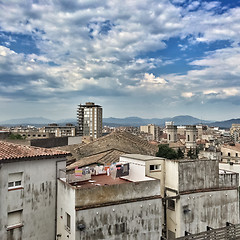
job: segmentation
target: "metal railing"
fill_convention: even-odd
[[[216,229],[209,228],[210,230],[196,234],[190,234],[186,236],[178,238],[175,239],[178,240],[235,240],[240,239],[240,224],[236,224],[236,225],[228,223],[226,227],[224,227]]]

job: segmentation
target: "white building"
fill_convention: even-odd
[[[56,233],[56,200],[57,194],[56,190],[57,184],[58,170],[66,166],[66,152],[46,149],[19,145],[4,142],[0,141],[0,240],[13,240],[22,239],[30,240],[55,239]]]
[[[113,178],[105,173],[97,175],[92,174],[90,180],[81,182],[76,177],[76,181],[70,184],[62,179],[58,181],[58,187],[59,191],[58,200],[58,209],[57,232],[58,240],[93,239],[106,239],[110,240],[121,239],[127,239],[131,240],[138,239],[144,239],[159,240],[162,235],[162,200],[160,192],[160,181],[141,174],[136,177],[131,173],[135,169],[129,169],[129,177]]]
[[[89,136],[93,138],[98,138],[102,136],[102,107],[91,102],[87,102],[85,105],[81,104],[79,106],[77,111],[78,121],[78,127],[77,134],[81,136]]]

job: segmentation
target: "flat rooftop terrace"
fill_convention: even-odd
[[[131,182],[130,181],[125,179],[117,178],[115,179],[110,176],[108,176],[106,174],[102,174],[98,175],[92,175],[90,180],[79,182],[75,182],[70,184],[80,189],[87,188],[91,188],[99,186],[116,185],[127,183]]]

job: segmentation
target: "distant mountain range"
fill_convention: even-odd
[[[215,122],[211,121],[203,120],[187,115],[183,115],[181,116],[177,116],[170,118],[156,118],[146,119],[137,117],[117,118],[103,118],[103,125],[114,126],[138,126],[150,124],[154,124],[160,126],[164,126],[166,121],[173,121],[175,125],[190,125],[203,124],[211,126],[214,126],[222,128],[230,128],[233,123],[240,123],[240,118],[236,119],[232,119],[224,121],[217,121]],[[56,123],[61,125],[65,125],[67,123],[71,123],[75,125],[77,124],[76,119],[71,119],[53,120],[41,117],[36,117],[34,118],[29,118],[13,119],[1,122],[0,121],[0,125],[6,126],[23,125],[27,125],[42,126],[46,125],[50,123]]]
[[[26,126],[27,125],[42,126],[47,125],[51,123],[63,124],[70,123],[75,124],[77,123],[76,119],[71,119],[53,120],[41,117],[35,117],[33,118],[28,118],[12,119],[1,122],[0,121],[0,125],[7,126],[11,126],[22,125]]]
[[[222,121],[213,122],[209,125],[214,126],[222,128],[231,128],[232,124],[240,124],[240,118],[236,118],[238,119],[233,119]]]
[[[201,120],[188,115],[183,115],[185,116],[176,116],[172,118],[166,118],[158,119],[160,118],[145,119],[137,117],[119,118],[105,118],[104,117],[103,122],[105,125],[114,124],[125,126],[138,126],[150,124],[154,124],[160,126],[164,126],[166,121],[173,121],[175,125],[191,125],[203,123],[201,124],[207,124],[211,121]]]

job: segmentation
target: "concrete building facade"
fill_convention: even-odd
[[[87,102],[85,105],[81,104],[79,106],[77,112],[77,118],[78,124],[77,135],[82,136],[89,136],[96,139],[102,136],[102,107],[91,102]]]
[[[76,127],[72,124],[66,124],[65,126],[61,126],[57,124],[49,124],[49,125],[42,128],[41,131],[44,133],[48,133],[55,134],[55,137],[62,137],[69,136],[73,137],[76,136]]]
[[[162,233],[162,225],[161,221],[162,211],[162,201],[160,193],[160,181],[152,178],[140,179],[143,181],[135,181],[120,179],[114,179],[110,176],[104,175],[98,175],[92,176],[91,180],[80,183],[70,184],[63,180],[58,181],[59,196],[58,197],[58,211],[57,232],[58,240],[93,239],[106,239],[110,240],[123,239],[135,240],[142,239],[160,240]]]
[[[145,171],[146,177],[153,177],[160,180],[161,186],[161,194],[163,197],[163,211],[164,215],[162,219],[164,236],[168,239],[173,239],[184,236],[186,232],[193,234],[206,231],[207,226],[217,228],[225,226],[227,221],[234,224],[239,223],[239,193],[238,189],[239,179],[239,174],[231,172],[219,170],[218,161],[204,160],[170,160],[154,157],[135,154],[127,154],[120,157],[122,162],[129,162],[132,169],[134,164],[138,169],[142,165]]]
[[[55,228],[56,230],[56,208],[57,186],[58,169],[64,168],[66,165],[66,156],[67,154],[61,151],[49,150],[44,149],[18,145],[4,142],[0,142],[0,217],[0,240],[18,240],[23,239],[32,240],[55,239],[56,235]]]

